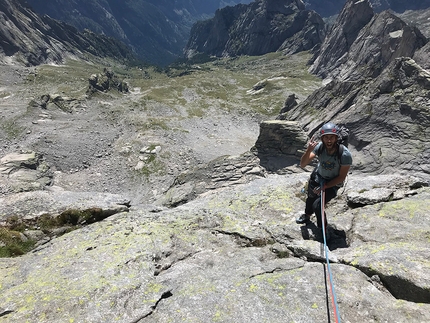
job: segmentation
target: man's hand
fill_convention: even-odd
[[[313,151],[313,150],[317,145],[319,142],[320,141],[316,140],[315,135],[313,136],[312,137],[308,143],[307,150]]]
[[[319,141],[315,140],[315,136],[313,136],[308,143],[307,148],[304,154],[302,155],[300,163],[300,166],[303,168],[307,165],[314,159],[316,155],[313,152],[314,148],[318,145]]]

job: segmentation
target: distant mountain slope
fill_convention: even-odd
[[[325,36],[325,29],[323,20],[315,11],[306,10],[302,0],[287,0],[283,1],[273,0],[257,0],[250,4],[224,8],[217,11],[214,18],[194,24],[185,52],[187,56],[191,57],[197,53],[203,53],[214,56],[219,56],[260,55],[281,50],[288,53],[294,53],[311,49],[321,44]]]
[[[89,53],[99,57],[112,57],[116,59],[124,60],[133,59],[133,54],[127,46],[116,39],[103,36],[87,31],[80,33],[73,27],[62,22],[54,20],[48,17],[41,17],[24,5],[18,1],[8,0],[2,0],[0,3],[0,53],[4,62],[12,60],[12,56],[27,65],[35,65],[52,62],[57,63],[61,62],[65,57],[72,56],[79,57]]]
[[[190,29],[195,21],[208,18],[219,8],[228,5],[235,5],[239,3],[248,3],[252,0],[126,0],[40,0],[26,0],[36,12],[49,15],[50,17],[64,21],[74,26],[79,30],[89,29],[95,32],[105,34],[120,39],[132,47],[140,58],[155,64],[165,65],[183,56],[183,49],[188,40]]]

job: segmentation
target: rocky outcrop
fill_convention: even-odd
[[[107,69],[104,69],[103,73],[97,74],[93,74],[89,79],[89,86],[87,90],[87,95],[91,95],[97,92],[105,92],[114,89],[120,92],[125,93],[129,93],[128,84],[124,81],[119,80],[117,76],[111,71]]]
[[[1,232],[0,249],[1,257],[9,257],[18,256],[38,248],[52,240],[74,230],[80,229],[87,225],[103,220],[115,214],[129,211],[130,201],[120,195],[92,192],[70,192],[54,186],[50,186],[41,191],[24,192],[0,197],[0,228]]]
[[[281,50],[287,53],[294,53],[311,49],[321,44],[325,36],[324,23],[320,16],[314,12],[306,10],[301,0],[291,0],[284,2],[269,0],[259,0],[247,5],[240,5],[233,7],[227,7],[216,12],[215,17],[209,20],[196,23],[191,30],[190,39],[185,49],[186,54],[188,58],[200,53],[221,57],[226,56],[251,55],[258,55]]]
[[[13,58],[17,61],[26,65],[38,65],[44,63],[61,63],[65,58],[72,57],[79,57],[84,58],[86,53],[100,57],[109,57],[121,60],[133,59],[132,51],[122,43],[120,41],[88,31],[80,32],[73,27],[64,23],[54,20],[47,16],[41,17],[27,7],[16,1],[6,0],[0,4],[0,61],[7,63]]]
[[[282,109],[281,108],[280,114],[284,113],[290,110],[296,106],[297,106],[299,102],[298,101],[299,98],[293,93],[294,94],[290,94],[287,98]]]
[[[251,150],[258,156],[260,163],[267,171],[282,174],[288,171],[292,172],[298,163],[306,145],[308,139],[301,127],[300,123],[292,121],[276,120],[272,120],[270,121],[265,121],[260,124],[260,131],[259,136],[254,146]]]
[[[37,108],[44,110],[48,110],[38,114],[41,120],[46,119],[50,119],[53,117],[47,111],[55,109],[59,109],[65,112],[70,113],[78,109],[82,109],[83,107],[81,103],[78,99],[68,97],[64,97],[58,94],[45,94],[38,98],[34,99],[29,102],[28,109],[31,110]],[[39,121],[32,121],[37,123]]]
[[[49,214],[53,216],[57,216],[62,213],[70,209],[82,211],[93,208],[98,208],[103,210],[106,215],[110,215],[121,212],[126,212],[130,206],[130,200],[118,194],[113,194],[94,192],[75,192],[67,191],[55,186],[50,186],[43,191],[23,192],[0,198],[0,222],[6,221],[9,217],[17,217],[27,220],[33,220],[44,214]]]

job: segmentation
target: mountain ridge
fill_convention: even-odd
[[[103,34],[117,38],[133,48],[138,57],[150,63],[165,66],[176,60],[184,57],[184,49],[189,41],[191,28],[195,22],[205,20],[214,16],[215,11],[226,6],[233,6],[239,4],[252,5],[252,0],[232,0],[228,1],[212,0],[171,1],[167,0],[159,1],[128,1],[124,3],[117,0],[85,0],[65,1],[27,0],[28,4],[32,5],[39,14],[47,14],[56,19],[64,21],[74,26],[79,30],[89,29],[96,33]],[[323,17],[331,16],[339,13],[345,2],[344,0],[332,1],[309,0],[305,2],[300,0],[296,1],[307,10],[313,10]],[[391,8],[401,12],[410,9],[430,8],[430,0],[412,0],[405,3],[401,1],[387,0],[383,1],[372,1],[374,9],[378,12]]]

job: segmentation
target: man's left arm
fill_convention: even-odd
[[[349,165],[342,165],[344,166],[340,166],[339,173],[339,175],[328,182],[324,184],[323,190],[328,188],[333,187],[343,182],[347,176],[348,173],[351,166]]]

